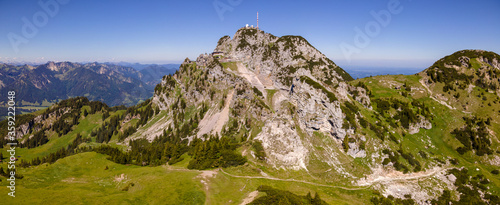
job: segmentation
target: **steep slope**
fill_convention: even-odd
[[[308,162],[314,146],[312,141],[315,132],[324,134],[332,140],[326,150],[330,149],[343,139],[349,131],[347,124],[355,121],[345,122],[345,115],[342,111],[343,101],[349,102],[353,101],[348,92],[349,86],[344,82],[352,79],[349,75],[313,47],[303,37],[293,36],[276,37],[257,29],[243,28],[238,30],[233,39],[226,36],[220,39],[214,53],[210,55],[200,55],[196,61],[186,60],[176,75],[166,77],[156,90],[153,102],[166,112],[177,112],[170,106],[180,100],[186,100],[186,107],[198,107],[203,103],[208,104],[209,109],[206,115],[200,121],[198,137],[208,133],[227,135],[243,135],[247,132],[256,132],[255,128],[263,130],[255,136],[255,140],[260,140],[268,153],[267,161],[271,166],[307,170]],[[331,165],[340,164],[332,150],[321,152],[321,158]],[[362,102],[368,107],[370,102],[365,94]],[[225,129],[221,129],[221,122],[228,122]],[[230,113],[226,111],[225,103],[229,103]],[[234,133],[226,133],[232,129]],[[301,135],[308,136],[301,139]]]
[[[451,109],[457,109],[469,113],[483,113],[488,112],[486,108],[491,107],[492,104],[500,103],[500,55],[492,52],[477,50],[463,50],[454,53],[439,60],[430,67],[418,74],[423,77],[421,82],[427,86],[434,95],[432,96],[444,104],[448,104]]]

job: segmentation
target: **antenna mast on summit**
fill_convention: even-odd
[[[259,17],[258,13],[259,14],[257,11],[257,29],[259,28],[259,18],[258,17]]]

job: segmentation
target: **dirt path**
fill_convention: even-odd
[[[209,190],[209,186],[208,182],[209,182],[211,178],[213,178],[217,175],[217,171],[209,170],[205,171],[201,171],[201,173],[195,178],[200,178],[200,182],[204,185],[206,191],[208,191]]]
[[[430,98],[443,105],[449,108],[450,109],[456,109],[445,102],[438,99],[433,96],[433,93],[425,83],[423,78],[419,80],[419,81],[424,88],[429,92],[430,96]]]
[[[439,173],[448,169],[449,168],[439,167],[434,167],[433,169],[422,172],[413,173],[407,174],[403,174],[400,172],[392,171],[394,172],[387,172],[386,174],[385,170],[381,169],[380,168],[381,171],[375,173],[369,176],[364,179],[358,181],[358,186],[371,186],[375,184],[386,184],[394,182],[405,181],[431,177]]]
[[[433,93],[425,83],[424,80],[424,78],[420,79],[419,81],[424,88],[429,92],[432,97]]]
[[[321,184],[307,181],[291,179],[283,179],[267,176],[241,176],[230,174],[226,172],[221,168],[217,170],[209,170],[205,171],[195,170],[191,170],[183,168],[175,168],[168,165],[167,166],[168,171],[169,170],[197,172],[201,173],[195,178],[199,178],[201,182],[204,186],[206,191],[208,191],[209,187],[208,183],[210,179],[216,177],[218,171],[219,172],[227,176],[235,178],[254,179],[265,179],[277,181],[294,182],[307,184],[315,186],[334,188],[352,191],[368,189],[377,184],[390,184],[398,182],[405,181],[417,180],[422,178],[426,178],[433,177],[444,171],[450,169],[450,167],[435,167],[431,169],[424,172],[419,172],[415,173],[405,174],[395,171],[391,171],[387,172],[386,170],[380,169],[379,173],[375,173],[362,180],[358,181],[358,186],[351,187],[345,186],[340,186]],[[250,192],[240,205],[245,205],[253,201],[258,195],[258,191]],[[239,190],[242,191],[243,188]]]
[[[226,172],[222,169],[219,169],[222,173],[228,176],[236,178],[259,179],[267,179],[271,180],[280,181],[296,182],[308,184],[316,186],[335,188],[346,190],[360,190],[367,189],[376,184],[387,184],[393,182],[412,180],[431,177],[449,168],[436,167],[433,169],[425,172],[405,174],[399,175],[390,173],[385,176],[379,176],[375,178],[366,180],[362,180],[358,182],[358,187],[354,187],[338,186],[322,184],[307,181],[291,179],[283,179],[266,176],[239,176],[230,174]]]
[[[280,181],[295,182],[308,184],[316,186],[320,186],[325,187],[335,188],[347,190],[361,190],[369,188],[371,186],[359,187],[351,187],[337,186],[322,184],[311,182],[301,180],[289,179],[283,179],[266,176],[239,176],[230,174],[224,171],[223,169],[219,169],[221,172],[222,173],[228,176],[235,178],[239,178],[256,179],[267,179],[269,180]]]

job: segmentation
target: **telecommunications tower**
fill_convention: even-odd
[[[257,27],[256,27],[258,30],[259,26],[259,17],[258,19],[259,14],[258,16],[259,13],[257,11]]]

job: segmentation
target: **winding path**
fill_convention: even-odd
[[[352,187],[340,186],[321,184],[307,181],[291,179],[283,179],[266,176],[241,176],[230,174],[219,168],[220,172],[228,176],[236,178],[257,179],[265,179],[279,181],[295,182],[308,184],[316,186],[335,188],[346,190],[360,190],[367,189],[376,184],[385,184],[393,182],[409,180],[413,180],[423,178],[431,177],[445,170],[450,168],[446,168],[436,167],[431,171],[427,173],[418,173],[406,174],[401,176],[387,177],[379,177],[373,180],[366,182],[362,184],[357,187]]]
[[[359,186],[370,186],[374,184],[385,184],[393,182],[402,181],[413,180],[423,178],[431,177],[445,170],[447,170],[450,168],[439,167],[435,167],[431,170],[426,171],[428,172],[421,172],[406,174],[401,175],[397,176],[380,176],[374,179],[369,180],[363,183],[359,184]]]
[[[437,174],[443,171],[450,169],[450,167],[434,167],[433,169],[426,172],[413,173],[409,174],[405,174],[398,176],[381,176],[374,179],[366,182],[356,187],[339,186],[323,184],[306,181],[302,180],[288,179],[284,179],[267,176],[241,176],[230,174],[225,171],[221,168],[218,168],[217,172],[218,171],[227,176],[235,178],[254,179],[264,179],[277,181],[294,182],[307,184],[315,186],[334,188],[346,190],[351,191],[362,190],[371,188],[374,184],[386,184],[394,182],[410,180],[419,180],[417,179],[432,177]],[[209,171],[191,170],[183,168],[174,168],[167,165],[167,170],[185,171],[189,171],[200,172],[199,178],[211,178],[217,174],[216,170]],[[254,199],[257,192],[253,191],[241,204],[246,204],[248,199]],[[207,190],[208,188],[208,184],[205,184]]]
[[[233,175],[226,172],[222,169],[219,169],[220,172],[228,176],[235,178],[257,179],[267,179],[269,180],[280,181],[295,182],[308,184],[316,186],[320,186],[325,187],[335,188],[347,190],[361,190],[369,188],[371,186],[355,187],[350,187],[338,186],[322,184],[306,181],[301,180],[289,179],[283,179],[266,176],[243,176]]]
[[[437,99],[433,96],[433,93],[425,83],[423,78],[419,80],[419,81],[424,88],[429,92],[430,96],[430,98],[443,105],[449,108],[450,109],[456,110],[454,109],[457,109],[451,106],[445,102]]]

